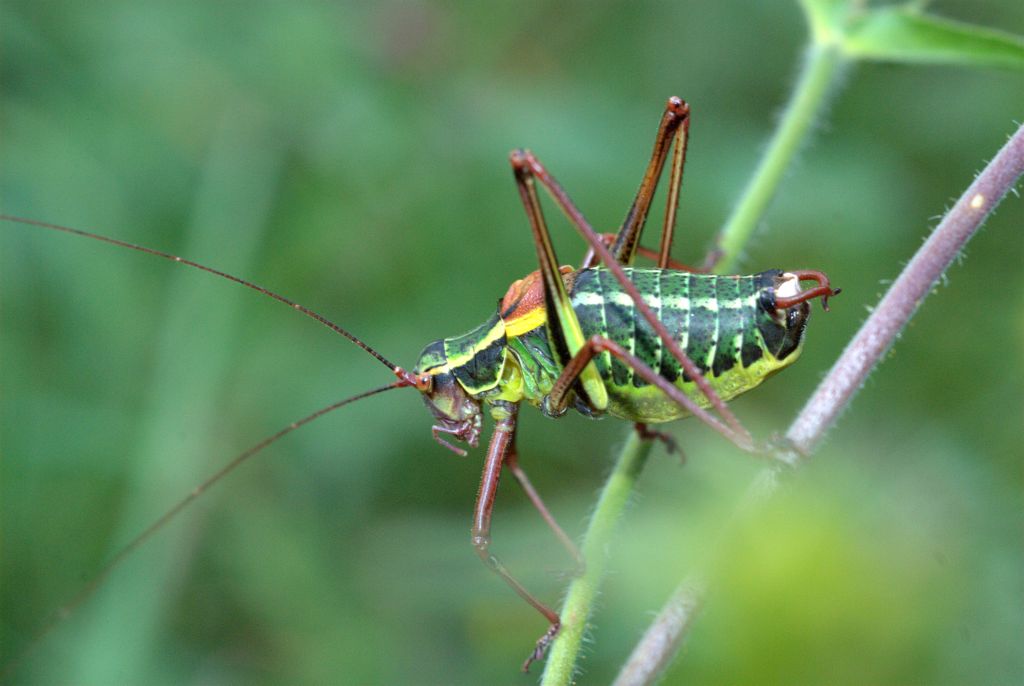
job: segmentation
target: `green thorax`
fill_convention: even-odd
[[[526,401],[538,407],[562,369],[552,357],[545,328],[545,318],[534,311],[529,319],[531,324],[539,321],[540,325],[524,331],[521,321],[503,319],[500,312],[496,312],[489,320],[465,334],[443,340],[442,345],[448,368],[468,394],[480,400],[504,400],[512,402]]]

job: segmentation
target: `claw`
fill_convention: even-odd
[[[681,464],[685,464],[686,460],[686,456],[683,450],[679,446],[674,437],[666,432],[651,429],[647,424],[643,423],[637,422],[635,428],[641,438],[645,440],[656,440],[662,443],[669,454],[675,453],[679,455]]]
[[[535,647],[530,656],[526,659],[521,668],[524,673],[529,671],[529,668],[532,663],[543,658],[549,645],[557,634],[560,628],[560,622],[551,625],[545,633],[537,641]]]

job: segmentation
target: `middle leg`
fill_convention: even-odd
[[[503,464],[509,469],[531,502],[557,538],[576,563],[576,573],[581,574],[585,566],[584,558],[576,545],[554,518],[524,471],[519,464],[517,449],[515,443],[514,435]]]

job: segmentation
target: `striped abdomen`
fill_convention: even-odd
[[[669,270],[626,268],[626,273],[637,287],[647,304],[691,360],[696,363],[718,394],[727,400],[754,387],[772,373],[793,362],[799,354],[808,308],[803,304],[783,313],[774,309],[774,289],[780,282],[781,271],[771,271],[749,276],[713,276]],[[654,370],[705,406],[705,399],[641,314],[611,273],[601,268],[580,271],[575,277],[570,296],[585,336],[602,335],[622,345]],[[594,360],[606,384],[610,401],[608,410],[612,415],[643,422],[669,421],[686,413],[628,366],[605,352]]]

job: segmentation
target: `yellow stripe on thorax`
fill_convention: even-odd
[[[515,318],[505,321],[505,332],[508,337],[516,337],[543,325],[546,321],[546,309],[542,306],[538,306]]]

